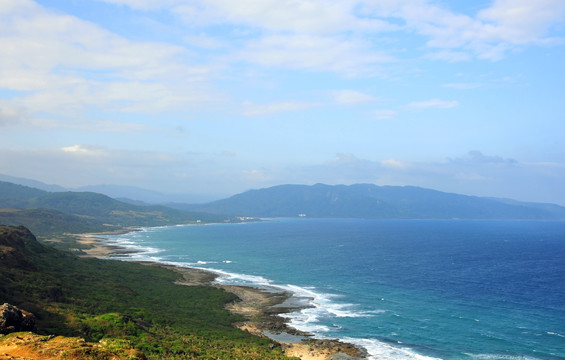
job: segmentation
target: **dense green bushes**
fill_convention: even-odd
[[[158,267],[133,263],[80,258],[39,244],[30,233],[24,230],[0,226],[0,303],[8,302],[34,313],[38,318],[38,330],[43,333],[80,336],[92,341],[106,340],[118,346],[122,340],[143,351],[149,359],[188,359],[192,358],[241,359],[274,359],[283,358],[280,349],[275,347],[267,340],[258,338],[233,328],[233,322],[242,320],[224,309],[226,303],[236,300],[235,296],[217,288],[200,286],[190,287],[172,284],[180,276],[173,271]],[[14,236],[14,232],[24,240],[19,242],[1,242],[9,236]]]

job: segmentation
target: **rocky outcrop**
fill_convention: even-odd
[[[37,270],[36,266],[29,260],[30,252],[35,253],[43,252],[45,247],[38,242],[33,234],[26,228],[22,226],[17,227],[0,225],[0,265],[10,268],[15,268],[33,271]]]
[[[10,304],[6,303],[0,306],[0,334],[6,334],[14,332],[27,331],[34,331],[36,324],[36,320],[34,315],[24,310],[22,310]]]

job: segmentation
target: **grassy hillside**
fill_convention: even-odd
[[[215,215],[177,210],[161,206],[143,206],[130,204],[119,201],[104,195],[90,192],[49,192],[37,189],[5,182],[0,182],[0,209],[12,209],[8,210],[0,211],[0,223],[15,225],[25,225],[42,235],[67,232],[104,231],[120,227],[143,226],[160,226],[189,223],[199,220],[203,222],[218,222],[226,220],[225,216]],[[17,212],[13,209],[26,210]]]
[[[172,284],[180,276],[174,272],[158,267],[124,262],[79,258],[40,244],[28,230],[22,227],[0,226],[0,303],[7,302],[33,313],[38,317],[38,331],[43,334],[55,334],[84,337],[89,341],[97,341],[101,339],[116,343],[123,341],[128,346],[141,350],[150,359],[282,359],[280,348],[273,348],[268,340],[257,338],[232,327],[232,322],[242,320],[224,309],[225,304],[235,300],[235,296],[216,288],[196,286],[190,287]]]
[[[70,233],[80,233],[101,232],[118,229],[117,226],[104,225],[102,222],[96,220],[78,216],[66,214],[60,211],[44,209],[0,209],[0,224],[17,226],[24,225],[36,234],[55,234],[63,232]]]

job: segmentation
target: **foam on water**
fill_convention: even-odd
[[[277,260],[286,262],[295,258],[292,250],[301,245],[303,253],[307,254],[306,242],[280,241],[271,233],[275,240],[268,247],[269,252],[256,252],[254,241],[265,242],[265,238],[255,237],[249,239],[253,256],[233,249],[233,227],[225,225],[215,229],[196,227],[178,231],[177,238],[169,237],[169,229],[149,228],[123,235],[103,237],[109,245],[123,246],[129,253],[120,254],[120,259],[127,260],[159,262],[170,265],[203,269],[218,274],[217,282],[221,284],[250,286],[293,294],[288,304],[298,310],[283,315],[293,328],[314,334],[317,338],[337,338],[366,349],[370,359],[428,360],[447,359],[497,359],[510,360],[563,359],[563,352],[553,345],[565,338],[563,328],[555,316],[541,325],[532,318],[526,321],[527,326],[521,321],[501,323],[506,321],[489,310],[491,305],[481,302],[470,302],[471,308],[457,307],[459,303],[445,303],[442,297],[421,299],[408,292],[420,285],[418,274],[408,273],[417,281],[410,284],[401,283],[390,292],[371,292],[372,287],[363,287],[363,279],[375,279],[363,276],[369,271],[377,273],[379,281],[391,273],[383,270],[404,266],[402,253],[388,253],[398,257],[398,261],[392,261],[375,270],[376,261],[356,274],[347,272],[357,267],[338,261],[312,264],[318,266],[337,264],[333,267],[320,267],[320,274],[309,275],[313,266],[286,269],[278,266]],[[537,352],[512,337],[523,334],[529,335],[533,345],[540,341],[551,346]],[[333,286],[333,278],[321,277],[327,282],[317,281],[320,276],[329,273],[336,276],[348,276],[348,281],[337,285],[354,283],[353,290]],[[339,256],[346,261],[354,256],[379,253],[372,249],[366,253],[347,253],[353,244],[339,243]],[[498,306],[515,319],[521,319],[513,296],[504,304]],[[475,261],[480,258],[466,242],[462,254],[467,257],[459,257],[458,261]],[[446,256],[428,264],[420,274],[433,274]],[[461,283],[466,287],[481,285],[484,274]],[[466,267],[450,260],[448,271],[466,271]],[[503,262],[492,261],[498,268],[496,274],[506,274]],[[259,224],[248,226],[263,231],[268,224]],[[214,241],[213,250],[208,243],[208,230],[215,234],[209,240]],[[515,346],[515,355],[505,351],[507,346]],[[217,252],[216,244],[230,251]],[[235,236],[249,237],[250,232],[246,231]],[[421,232],[415,232],[409,239],[419,238]],[[450,338],[467,334],[470,339]],[[334,269],[347,269],[346,274],[338,273]],[[382,244],[397,247],[398,241],[393,242]],[[274,246],[288,242],[288,248]],[[301,231],[294,231],[291,236],[300,236]],[[285,282],[302,283],[303,287]],[[281,227],[275,227],[276,231],[286,231]],[[447,249],[451,249],[454,242],[450,241]],[[241,241],[243,252],[247,243]],[[387,247],[378,251],[390,251]],[[309,261],[303,255],[301,261]],[[433,223],[434,227],[444,225]],[[333,236],[330,232],[323,236]],[[407,248],[398,246],[403,251]],[[485,267],[478,267],[479,272]]]
[[[422,355],[408,348],[396,346],[380,341],[373,339],[366,339],[350,338],[346,337],[341,340],[361,347],[366,349],[369,355],[369,359],[380,359],[403,360],[441,360],[439,358]]]
[[[333,316],[338,317],[369,317],[384,313],[386,310],[377,310],[356,312],[352,310],[343,310],[349,307],[354,307],[354,304],[344,304],[333,301],[339,296],[333,294],[321,293],[316,292],[314,288],[297,286],[292,284],[282,285],[276,284],[272,281],[263,277],[250,275],[227,272],[220,269],[202,268],[209,271],[213,271],[221,276],[216,281],[222,284],[242,284],[262,288],[266,288],[291,293],[294,298],[308,301],[306,308],[301,308],[297,311],[279,315],[289,320],[289,326],[301,331],[313,334],[316,338],[336,338],[324,334],[331,331],[332,327],[322,324],[320,319]],[[365,349],[369,355],[368,359],[379,359],[383,358],[397,360],[437,360],[437,358],[423,356],[407,348],[399,347],[373,339],[348,338],[339,339],[345,342],[350,343]]]
[[[163,249],[137,245],[135,231],[116,238],[103,238],[108,245],[117,245],[127,249],[129,253],[119,256],[122,260],[159,262],[168,265],[201,269],[218,274],[217,283],[227,285],[243,285],[286,292],[292,294],[296,304],[301,303],[306,303],[306,307],[300,307],[298,311],[279,315],[287,318],[291,327],[314,335],[319,338],[327,338],[324,334],[332,330],[329,326],[320,323],[320,319],[333,316],[341,318],[371,317],[385,312],[385,310],[359,311],[349,310],[355,304],[339,303],[333,300],[339,297],[333,294],[316,292],[314,287],[302,287],[290,284],[284,285],[276,284],[265,277],[238,273],[202,266],[215,263],[217,261],[198,261],[194,263],[187,262],[169,261],[157,256],[149,256],[163,252]],[[407,360],[409,359],[430,360],[434,359],[372,339],[345,338],[340,339],[365,349],[369,355],[369,359],[377,359],[385,356],[389,359]],[[158,228],[142,228],[142,232],[146,233],[158,231]],[[229,259],[222,262],[228,264],[233,263]]]
[[[107,245],[111,246],[115,246],[125,249],[124,253],[120,253],[116,256],[112,256],[112,258],[119,258],[123,257],[127,259],[134,259],[137,261],[146,257],[151,258],[148,255],[156,254],[164,251],[163,249],[147,246],[143,246],[138,244],[133,237],[126,237],[126,235],[114,238],[105,236],[98,237]]]
[[[476,354],[466,353],[466,355],[467,355],[474,359],[489,360],[538,360],[537,358],[528,356],[517,356],[513,355],[495,354]]]

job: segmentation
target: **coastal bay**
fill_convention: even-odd
[[[278,313],[291,328],[312,334],[321,339],[337,339],[366,349],[370,359],[473,359],[526,356],[533,359],[559,359],[562,355],[561,337],[564,333],[565,313],[561,310],[565,293],[562,281],[565,271],[562,263],[564,226],[562,222],[403,220],[323,219],[271,219],[259,223],[147,228],[128,234],[101,237],[105,243],[137,251],[117,258],[132,261],[150,261],[211,271],[218,275],[215,284],[244,286],[290,293],[296,311]],[[274,332],[265,334],[282,341],[295,339],[284,334],[282,339]],[[544,286],[537,286],[541,278],[546,282]]]
[[[288,326],[288,319],[279,315],[299,310],[306,305],[292,302],[292,294],[282,291],[267,290],[251,286],[229,285],[221,285],[214,282],[220,276],[215,272],[204,269],[169,265],[157,262],[141,261],[139,263],[149,266],[158,266],[175,271],[182,277],[174,283],[180,286],[209,286],[218,287],[237,296],[239,300],[229,304],[226,308],[233,313],[242,316],[247,320],[233,325],[238,328],[259,337],[270,339],[279,345],[286,356],[295,357],[306,360],[328,360],[332,359],[349,360],[363,359],[367,357],[366,351],[359,347],[334,339],[317,339],[311,334]],[[79,243],[87,247],[83,250],[86,257],[111,258],[116,255],[123,256],[134,252],[129,248],[109,244],[100,238],[100,234],[90,233],[77,235]]]

